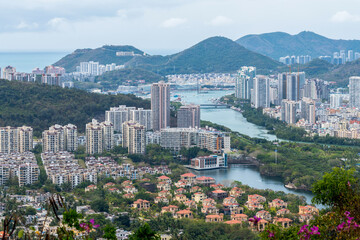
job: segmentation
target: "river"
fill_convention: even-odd
[[[199,176],[207,176],[215,178],[217,182],[222,182],[225,180],[235,180],[254,188],[263,189],[271,189],[277,191],[282,191],[286,193],[291,193],[304,196],[309,204],[313,196],[310,192],[298,191],[285,188],[283,182],[278,178],[273,178],[260,175],[259,171],[254,166],[234,165],[227,169],[223,169],[199,171],[193,171],[193,173]],[[268,134],[266,129],[257,125],[250,123],[243,117],[241,113],[230,109],[201,109],[201,119],[213,122],[227,127],[234,131],[247,135],[251,137],[263,138],[271,141],[277,139],[275,135]],[[211,103],[211,99],[219,98],[225,95],[232,94],[234,91],[210,91],[207,93],[198,93],[194,91],[177,91],[172,94],[180,96],[183,102],[189,103],[202,104]]]

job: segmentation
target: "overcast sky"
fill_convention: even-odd
[[[278,31],[282,31],[294,34],[305,30],[312,31],[331,38],[354,39],[360,39],[360,0],[354,0],[7,0],[0,0],[0,51],[50,51],[72,51],[77,48],[95,48],[105,44],[120,45],[132,45],[151,54],[171,53],[188,47],[208,37],[215,36],[224,36],[234,40],[244,35]]]

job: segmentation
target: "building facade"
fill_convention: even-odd
[[[145,153],[146,143],[146,127],[134,121],[129,121],[124,123],[123,124],[123,147],[124,147],[128,148],[128,153],[133,154],[141,154]]]
[[[199,128],[200,126],[200,106],[198,105],[184,105],[186,106],[181,106],[177,113],[177,127],[184,128],[189,128],[187,127],[195,128]]]
[[[152,126],[155,131],[158,131],[164,128],[170,127],[170,84],[160,81],[162,82],[152,84],[151,91],[151,102],[152,118],[153,122]]]

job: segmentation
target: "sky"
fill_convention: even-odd
[[[209,37],[216,36],[223,36],[235,40],[245,35],[279,31],[296,34],[302,31],[312,31],[330,38],[339,39],[360,39],[360,0],[354,0],[13,0],[9,1],[0,0],[0,52],[21,51],[72,51],[78,48],[95,48],[104,45],[132,45],[150,54],[170,54],[187,48]]]

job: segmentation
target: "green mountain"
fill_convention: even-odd
[[[345,87],[347,86],[349,82],[349,78],[352,76],[360,76],[360,59],[357,60],[352,62],[349,62],[343,65],[339,65],[333,68],[329,71],[319,75],[318,77],[319,77],[328,81],[332,81],[336,82],[337,85],[341,87]]]
[[[322,60],[318,58],[315,59],[306,64],[296,64],[291,66],[291,71],[293,72],[302,71],[306,72],[306,76],[309,77],[316,77],[321,76],[321,75],[333,70],[336,66],[324,60]],[[283,66],[277,70],[280,72],[287,72],[290,70],[289,66]]]
[[[332,56],[333,52],[344,50],[352,50],[360,52],[360,40],[338,40],[330,39],[312,32],[304,31],[296,35],[292,35],[282,32],[276,32],[261,34],[246,35],[235,41],[249,50],[277,59],[281,57],[289,55],[311,55],[313,58],[325,55]]]
[[[102,64],[108,64],[115,63],[118,65],[122,65],[127,62],[133,58],[133,56],[116,56],[116,52],[134,52],[134,54],[138,54],[142,55],[144,52],[132,46],[112,46],[106,45],[99,48],[93,49],[77,49],[72,53],[67,55],[55,63],[53,64],[56,66],[64,67],[67,72],[72,72],[76,70],[76,66],[80,66],[80,62],[96,61]]]
[[[255,66],[259,69],[270,70],[274,69],[281,65],[280,63],[260,54],[251,51],[241,46],[232,40],[222,37],[211,37],[183,51],[176,54],[166,56],[154,55],[156,56],[144,55],[142,51],[130,46],[105,46],[95,49],[87,49],[77,50],[73,53],[66,56],[53,65],[65,67],[67,71],[74,71],[77,66],[83,61],[97,61],[101,64],[114,63],[119,64],[123,64],[128,68],[139,68],[162,75],[186,73],[228,72],[232,72],[237,70],[242,66],[247,65],[251,65]],[[132,57],[116,57],[116,51],[133,51],[140,55]],[[137,80],[137,78],[129,80]]]
[[[124,85],[137,86],[139,83],[146,84],[157,82],[164,79],[164,77],[160,75],[143,69],[135,68],[128,68],[126,69],[116,70],[107,72],[95,78],[95,82],[99,84],[104,90],[116,89],[120,85]],[[139,82],[143,80],[145,82]]]
[[[0,126],[19,126],[26,125],[34,127],[34,135],[40,137],[42,131],[54,124],[66,124],[71,123],[76,125],[80,132],[84,132],[85,126],[93,117],[104,119],[104,113],[111,107],[122,105],[150,108],[150,102],[136,97],[133,95],[106,95],[91,93],[76,89],[65,89],[55,86],[43,85],[32,83],[27,83],[15,81],[0,80]]]
[[[141,56],[134,58],[127,63],[126,66],[134,67],[135,66],[159,73],[163,75],[169,74],[192,73],[223,72],[233,72],[239,69],[241,66],[248,65],[256,66],[260,70],[265,70],[274,69],[282,64],[260,54],[252,52],[229,39],[224,37],[211,37],[179,53],[163,57],[159,56]]]

